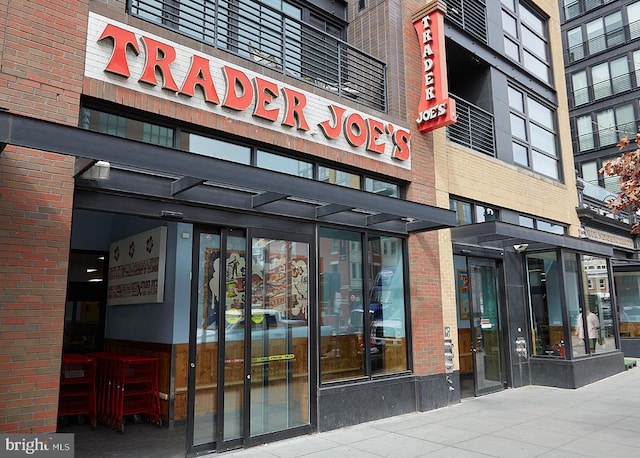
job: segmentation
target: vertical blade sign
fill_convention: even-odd
[[[446,6],[440,1],[433,1],[418,12],[413,17],[413,23],[419,39],[421,54],[422,85],[419,106],[419,112],[416,120],[420,132],[425,133],[456,122],[455,101],[448,97],[448,92],[444,30],[444,14]]]

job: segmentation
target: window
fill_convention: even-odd
[[[632,40],[640,37],[640,2],[636,2],[627,6],[627,15],[629,28],[630,38]]]
[[[140,121],[109,113],[99,111],[86,108],[82,108],[80,115],[80,123],[79,127],[98,132],[157,145],[171,147],[174,143],[174,130],[170,128],[150,123]]]
[[[615,0],[563,0],[563,4],[564,12],[566,19],[571,19],[583,13],[585,13],[604,4],[606,4]]]
[[[559,161],[556,148],[555,119],[555,112],[523,92],[509,86],[509,102],[511,109],[511,131],[513,138],[514,162],[518,164],[555,179],[559,179]]]
[[[627,57],[625,56],[614,60],[596,65],[591,69],[591,73],[593,82],[594,98],[599,99],[610,95],[619,93],[631,89],[631,83]]]
[[[519,225],[525,227],[531,228],[535,228],[535,222],[533,218],[524,216],[523,215],[519,215]]]
[[[251,156],[251,149],[247,147],[191,133],[182,136],[182,143],[181,145],[183,150],[230,161],[245,164],[250,164]]]
[[[400,196],[400,190],[399,185],[375,179],[370,178],[366,177],[365,180],[365,190],[369,192],[375,193],[387,196],[399,198]]]
[[[598,147],[603,147],[616,144],[623,135],[634,135],[637,130],[635,119],[635,113],[633,104],[626,104],[621,106],[611,108],[595,113],[595,120],[589,115],[582,116],[576,119],[576,124],[578,136],[578,147],[581,152],[585,151]]]
[[[320,376],[322,383],[353,378],[405,371],[408,367],[404,278],[404,263],[402,250],[387,250],[386,254],[381,255],[384,246],[402,246],[402,240],[392,237],[370,236],[365,245],[368,251],[363,257],[363,234],[339,229],[321,228],[319,246],[321,287],[319,291],[320,303],[321,351]],[[349,252],[342,257],[331,251],[337,239],[341,246],[349,247]],[[362,277],[362,265],[367,270],[368,284],[364,285]]]
[[[608,290],[595,292],[589,290],[594,281],[607,286],[608,271],[606,260],[586,255],[571,253],[562,253],[562,259],[557,252],[527,253],[526,260],[528,276],[529,302],[533,342],[533,354],[537,356],[554,357],[578,356],[615,350],[615,339],[613,335],[612,307]],[[565,319],[564,306],[568,311],[570,336],[565,334]],[[572,350],[571,356],[567,352],[568,347]],[[599,267],[603,262],[605,267]],[[571,342],[570,347],[566,345]]]
[[[352,188],[360,189],[360,177],[355,174],[323,166],[319,166],[319,180],[329,183]]]
[[[582,178],[589,183],[593,185],[602,187],[614,195],[616,195],[620,190],[618,176],[604,176],[599,173],[599,171],[606,162],[615,158],[616,157],[607,157],[581,163],[579,167],[582,173]]]
[[[537,229],[541,231],[563,235],[565,234],[565,226],[558,224],[545,221],[541,220],[537,220]]]
[[[590,162],[585,162],[580,165],[582,178],[587,182],[596,186],[600,185],[599,180],[599,172],[598,172],[600,168],[596,162],[597,161],[588,161]]]
[[[615,272],[614,276],[615,290],[617,299],[619,314],[619,329],[621,337],[636,338],[640,338],[640,272],[628,271],[630,272]]]
[[[573,102],[574,106],[579,106],[592,100],[596,100],[626,91],[631,90],[631,75],[629,69],[629,65],[627,55],[616,59],[598,64],[590,68],[589,72],[582,70],[572,74],[571,78],[573,93]],[[589,93],[589,87],[588,74],[591,78],[592,94]]]
[[[546,28],[545,22],[520,2],[503,2],[502,15],[505,55],[518,62],[533,74],[547,83],[550,81],[550,69],[547,49]]]
[[[566,226],[559,224],[524,215],[518,215],[518,224],[521,226],[539,230],[542,231],[562,235],[566,235]]]
[[[456,221],[458,225],[463,225],[491,221],[495,221],[499,219],[499,210],[495,208],[474,203],[466,202],[454,199],[450,199],[450,210],[456,211]]]
[[[587,115],[576,118],[576,122],[578,142],[578,147],[579,151],[586,151],[594,148],[595,146],[593,123],[592,122],[591,115]]]
[[[309,162],[304,161],[282,156],[264,151],[258,149],[257,153],[256,164],[258,167],[266,169],[306,178],[313,179],[313,164]]]
[[[317,180],[396,198],[402,198],[403,190],[400,184],[368,176],[342,170],[256,148],[206,136],[180,129],[178,124],[173,128],[145,122],[115,114],[84,107],[80,111],[79,127],[107,134],[168,147],[174,147],[174,137],[179,139],[181,150],[233,162],[249,165],[314,180],[316,172],[318,175]]]
[[[569,62],[573,62],[582,58],[585,57],[585,53],[581,26],[576,28],[572,29],[567,32],[567,39],[569,51]]]
[[[596,123],[598,127],[598,133],[599,143],[600,147],[616,144],[623,135],[628,134],[634,134],[636,131],[635,118],[633,105],[628,104],[619,107],[607,109],[596,113]]]
[[[579,106],[585,103],[589,102],[590,97],[589,96],[588,88],[587,75],[586,70],[582,70],[572,74],[572,79],[573,101],[574,106]]]
[[[616,350],[616,345],[614,333],[612,304],[610,295],[608,278],[609,272],[606,259],[581,254],[580,259],[582,277],[598,283],[598,292],[585,290],[583,294],[583,308],[581,312],[571,324],[574,334],[574,353],[599,353]]]
[[[636,85],[640,87],[640,51],[634,51],[632,55],[633,57],[633,63],[634,67],[633,67],[636,79]]]
[[[631,89],[631,75],[629,69],[629,64],[627,56],[625,56],[615,59],[609,62],[610,67],[612,90],[613,94],[617,94]]]
[[[528,276],[529,302],[530,309],[529,311],[533,337],[532,354],[536,356],[543,356],[560,357],[565,356],[563,342],[565,338],[563,324],[562,301],[563,290],[559,271],[560,265],[556,251],[543,253],[527,254],[526,261]]]
[[[586,348],[582,339],[578,337],[576,326],[581,310],[581,297],[585,295],[581,291],[581,271],[577,255],[573,253],[566,253],[564,262],[565,272],[564,271],[565,282],[564,286],[566,291],[567,305],[569,315],[570,329],[570,339],[561,339],[567,343],[571,340],[571,345],[573,356],[578,356],[586,354]],[[592,280],[587,277],[587,289],[592,289]]]
[[[625,38],[621,12],[619,11],[610,15],[596,19],[587,23],[585,29],[586,29],[588,50],[589,54],[597,53],[624,43]]]

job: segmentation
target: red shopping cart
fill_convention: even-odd
[[[77,354],[64,354],[62,358],[58,414],[60,424],[67,425],[71,416],[77,416],[79,423],[84,422],[87,418],[92,428],[96,428],[97,421],[96,408],[96,374],[97,364],[96,359],[90,356]]]

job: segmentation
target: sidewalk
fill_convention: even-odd
[[[408,414],[333,431],[295,438],[243,450],[207,456],[228,458],[251,457],[258,458],[325,457],[336,458],[383,457],[404,458],[425,456],[434,457],[563,457],[631,457],[640,455],[640,368],[633,368],[609,378],[575,390],[535,386],[529,386],[464,400],[459,404],[428,412]]]

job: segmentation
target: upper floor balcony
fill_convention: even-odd
[[[451,141],[465,146],[477,151],[491,156],[495,156],[494,118],[492,114],[465,100],[452,94],[448,95],[456,101],[457,121],[446,128],[447,138]]]
[[[603,5],[611,2],[615,0],[563,0],[563,7],[566,20],[569,20],[580,15],[588,12]]]
[[[386,63],[352,46],[333,35],[302,21],[299,9],[285,8],[281,11],[260,2],[247,0],[227,1],[190,0],[186,1],[164,0],[129,0],[128,13],[165,27],[288,76],[295,78],[383,112],[387,111],[386,88]]]
[[[453,23],[475,38],[486,44],[487,40],[486,7],[485,0],[446,0],[446,19]]]
[[[591,35],[587,34],[587,38],[583,39],[582,31],[578,28],[573,29],[568,34],[569,45],[566,58],[568,65],[602,52],[613,49],[640,38],[640,21],[636,21],[622,26],[608,29]]]

